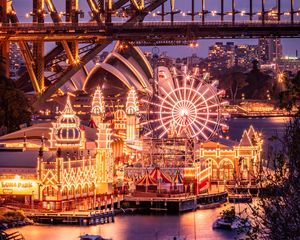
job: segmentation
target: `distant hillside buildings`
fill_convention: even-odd
[[[282,58],[282,47],[281,43],[279,39],[259,39],[258,45],[252,45],[244,44],[236,45],[232,42],[228,42],[224,44],[223,42],[217,42],[213,45],[209,47],[208,62],[209,68],[220,68],[218,69],[230,68],[237,65],[243,67],[247,67],[251,66],[251,62],[256,59],[262,64],[269,64],[278,60]]]
[[[21,51],[19,47],[16,43],[10,43],[9,48],[10,48],[9,61],[9,66],[10,78],[13,80],[17,80],[20,76],[25,70],[25,65]]]
[[[297,57],[293,57],[283,56],[282,49],[282,45],[280,39],[267,39],[263,38],[258,40],[258,44],[241,44],[237,45],[233,42],[217,42],[209,47],[208,56],[207,58],[201,58],[194,52],[191,56],[180,58],[175,58],[169,57],[167,52],[165,51],[161,53],[154,58],[152,52],[146,52],[145,54],[148,60],[155,66],[176,67],[179,69],[186,65],[191,69],[195,67],[199,67],[199,69],[203,69],[213,74],[224,71],[224,69],[228,69],[233,67],[238,66],[247,70],[252,68],[252,62],[254,59],[258,61],[262,70],[281,71],[286,71],[295,73],[300,70],[300,59]]]

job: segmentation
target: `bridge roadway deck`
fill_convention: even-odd
[[[261,21],[239,21],[234,23],[230,22],[207,22],[203,23],[194,21],[195,22],[152,22],[124,23],[118,22],[106,24],[90,23],[79,23],[75,24],[71,23],[28,23],[4,24],[0,25],[0,41],[18,41],[22,40],[27,41],[48,41],[75,40],[85,42],[90,41],[119,40],[133,42],[137,45],[145,45],[155,43],[173,42],[187,40],[191,40],[203,38],[245,38],[268,37],[300,37],[300,21],[290,22],[284,22],[268,21],[263,24]]]

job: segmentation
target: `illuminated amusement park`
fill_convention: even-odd
[[[18,1],[0,0],[0,96],[0,239],[8,240],[67,239],[95,240],[108,239],[230,239],[249,236],[253,239],[298,239],[292,238],[272,238],[270,222],[264,224],[267,233],[257,230],[261,219],[274,219],[276,210],[267,208],[276,199],[285,196],[285,186],[294,186],[289,177],[292,172],[289,163],[299,155],[289,148],[296,145],[291,125],[297,123],[299,96],[297,92],[300,66],[297,49],[295,57],[283,56],[283,37],[293,48],[299,36],[299,6],[292,1],[276,0],[276,7],[262,0],[259,5],[250,0],[244,6],[232,1],[221,0],[218,4],[190,1],[191,9],[179,10],[175,6],[184,7],[180,1],[152,0],[87,1],[65,0],[65,12],[56,10],[63,4],[50,0],[32,0],[34,7],[21,7]],[[208,56],[204,57],[201,44],[214,39],[219,41],[208,47]],[[24,18],[16,13],[27,11]],[[277,141],[282,138],[282,152]],[[232,42],[223,43],[225,38]],[[268,159],[278,159],[270,163]]]

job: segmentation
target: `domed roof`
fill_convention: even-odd
[[[114,96],[121,93],[126,89],[130,88],[131,84],[125,76],[117,69],[108,64],[102,63],[98,64],[97,63],[90,73],[85,83],[84,88],[86,90],[89,92],[93,92],[96,87],[99,86],[101,87],[102,91],[105,96]]]
[[[153,70],[149,62],[140,49],[129,44],[125,44],[117,41],[111,53],[106,58],[104,62],[96,65],[94,67],[87,76],[85,68],[83,67],[58,89],[64,93],[73,92],[80,90],[85,90],[92,93],[98,85],[102,88],[105,96],[123,93],[125,89],[129,90],[132,86],[139,92],[146,94],[152,91],[152,86],[149,82],[149,79],[153,78]],[[27,92],[33,91],[32,85],[27,75],[24,76],[17,81],[17,86]],[[57,74],[53,74],[52,70],[48,67],[45,72],[45,85],[48,86],[52,84],[57,78]],[[64,67],[64,60],[58,63],[55,63],[60,69]]]
[[[64,109],[61,113],[61,114],[58,118],[56,123],[54,126],[54,131],[56,143],[58,145],[80,145],[81,135],[80,124],[80,120],[76,115],[73,109],[72,108],[69,96],[68,96],[65,108]]]
[[[59,144],[60,141],[63,145],[64,143],[71,144],[75,144],[80,142],[80,129],[76,128],[70,128],[64,127],[66,128],[59,128],[56,133],[56,139]]]
[[[127,91],[133,87],[139,92],[146,94],[152,91],[152,87],[148,80],[153,77],[153,71],[148,61],[145,57],[143,53],[137,48],[127,43],[125,48],[121,43],[117,42],[117,43],[112,51],[106,58],[104,62],[96,64],[92,70],[89,74],[84,84],[83,89],[91,93],[99,84],[105,96],[120,95],[126,95]]]
[[[125,111],[121,109],[117,109],[114,113],[114,119],[121,120],[126,119],[126,115]]]

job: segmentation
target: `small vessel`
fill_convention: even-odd
[[[104,238],[99,235],[95,235],[85,234],[86,235],[82,235],[78,238],[80,238],[80,240],[112,240],[111,238],[107,239],[109,238]]]
[[[234,230],[240,228],[247,228],[251,227],[251,224],[249,220],[243,219],[235,214],[235,210],[236,209],[232,208],[228,210],[225,210],[221,215],[221,216],[216,219],[213,224],[213,229],[219,229]]]

